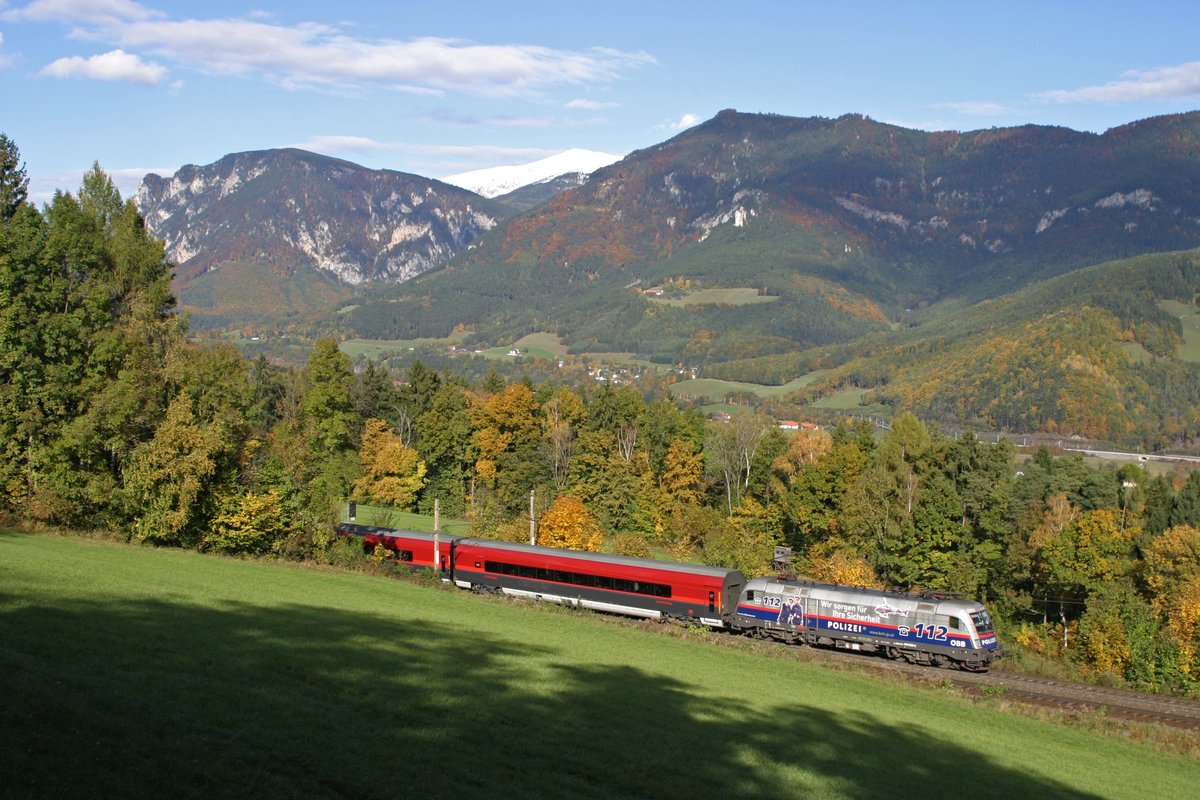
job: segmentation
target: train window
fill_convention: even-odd
[[[582,573],[578,573],[491,561],[485,561],[486,572],[553,582],[668,598],[672,597],[671,586],[666,584],[640,582],[626,579]],[[480,562],[475,562],[476,569],[480,567]]]
[[[987,611],[982,609],[970,614],[972,620],[975,624],[977,632],[981,635],[993,632],[994,629],[992,621]]]
[[[961,630],[961,623],[958,617],[949,617],[949,627],[954,630]]]
[[[708,594],[708,608],[710,612],[715,611],[715,593],[711,591]]]
[[[749,601],[753,601],[755,597],[755,590],[750,590],[746,592],[746,599]]]

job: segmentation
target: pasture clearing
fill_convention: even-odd
[[[1159,300],[1158,304],[1160,308],[1179,319],[1182,327],[1183,344],[1180,348],[1178,356],[1182,360],[1193,363],[1200,363],[1200,308],[1192,304],[1187,304],[1172,300]]]
[[[748,288],[707,288],[691,292],[680,298],[665,298],[645,295],[652,302],[678,307],[705,305],[722,305],[735,306],[774,302],[779,300],[778,296],[760,294],[758,289]]]
[[[676,382],[669,387],[673,396],[689,400],[705,399],[716,402],[721,400],[733,393],[749,393],[761,398],[780,397],[799,390],[820,378],[827,370],[817,370],[781,385],[769,385],[704,378],[699,378]]]
[[[504,345],[483,350],[482,355],[490,359],[516,357],[510,355],[511,349],[515,348],[521,351],[520,357],[550,359],[560,358],[567,355],[567,348],[555,333],[535,332],[524,336],[509,345]]]
[[[7,699],[0,707],[0,769],[8,796],[189,797],[582,797],[865,798],[938,796],[965,786],[977,797],[1130,798],[1191,796],[1200,778],[1200,762],[1131,741],[1002,711],[943,687],[914,687],[799,660],[782,647],[758,650],[712,646],[700,635],[674,637],[588,613],[488,599],[440,586],[289,564],[254,562],[92,540],[0,532],[0,658]]]
[[[339,343],[339,349],[353,360],[360,356],[378,362],[394,354],[399,354],[419,347],[443,345],[447,347],[465,340],[467,333],[458,331],[445,338],[420,338],[404,340],[349,339]]]

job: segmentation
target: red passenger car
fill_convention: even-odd
[[[372,553],[377,545],[381,545],[393,553],[395,560],[417,569],[433,569],[435,565],[434,547],[436,541],[440,563],[444,575],[449,574],[452,543],[461,537],[442,533],[436,534],[421,532],[344,523],[336,526],[338,535],[361,538],[364,552]]]
[[[747,579],[739,570],[666,562],[462,537],[454,542],[451,578],[459,587],[501,591],[505,593],[647,619],[675,618],[692,619],[705,626],[723,627],[736,611],[738,596]]]

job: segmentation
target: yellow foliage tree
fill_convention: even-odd
[[[1156,608],[1160,609],[1171,602],[1171,598],[1178,590],[1181,585],[1196,577],[1200,577],[1200,529],[1189,525],[1180,525],[1168,529],[1153,540],[1145,550],[1143,562],[1144,575],[1146,584],[1153,594],[1152,600]]]
[[[284,507],[283,498],[276,492],[272,490],[262,494],[250,493],[233,498],[226,502],[222,510],[212,521],[200,545],[201,550],[213,550],[232,553],[263,553],[278,545],[291,531],[288,524],[289,516]]]
[[[786,452],[775,459],[771,466],[772,470],[779,474],[790,484],[795,475],[802,467],[816,463],[820,458],[832,450],[833,445],[832,436],[826,431],[818,429],[816,430],[801,430],[792,435]]]
[[[699,504],[704,494],[704,466],[703,453],[696,452],[694,445],[688,441],[676,439],[671,441],[664,460],[660,482],[660,502],[658,511],[663,517],[668,517],[686,506]]]
[[[808,570],[812,578],[816,580],[846,585],[876,588],[882,588],[882,583],[871,566],[862,556],[843,550],[837,550],[830,553],[809,555]]]
[[[368,419],[365,425],[359,457],[362,465],[362,477],[354,484],[353,493],[356,498],[366,501],[372,501],[403,509],[411,507],[416,498],[416,494],[425,484],[426,466],[415,450],[405,447],[400,437],[390,430],[386,422],[378,419]]]
[[[1175,593],[1167,610],[1167,629],[1171,638],[1179,648],[1181,670],[1192,680],[1200,680],[1200,664],[1198,658],[1200,647],[1200,575],[1195,575],[1182,584]]]
[[[598,523],[579,498],[563,494],[555,500],[544,514],[537,528],[537,540],[539,545],[596,552],[600,550],[603,543],[603,533]]]

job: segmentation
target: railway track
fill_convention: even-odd
[[[1023,702],[1071,711],[1102,711],[1108,716],[1146,723],[1159,724],[1192,731],[1200,731],[1200,701],[1176,697],[1149,694],[1123,689],[1060,681],[1047,678],[1010,673],[998,672],[983,674],[960,673],[946,676],[955,684],[973,688],[985,686],[998,687],[1004,692],[1004,697]]]
[[[877,656],[815,648],[803,648],[818,658],[830,658],[849,664],[858,664],[866,668],[902,674],[922,683],[951,683],[976,696],[1000,696],[1007,700],[1069,712],[1102,712],[1108,717],[1196,732],[1200,732],[1200,700],[1150,694],[1124,689],[1063,681],[1050,678],[998,671],[974,673],[950,669],[939,669],[886,660]]]

